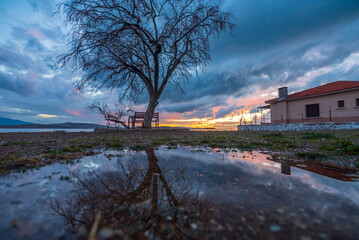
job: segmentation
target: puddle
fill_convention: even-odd
[[[50,239],[57,238],[74,239],[92,228],[95,217],[100,212],[100,238],[124,238],[128,236],[144,239],[171,238],[216,239],[221,238],[236,239],[355,239],[359,234],[359,175],[355,173],[298,162],[287,162],[260,152],[221,151],[202,148],[183,147],[169,150],[165,147],[140,152],[126,151],[119,152],[108,151],[95,156],[86,157],[73,164],[55,164],[21,174],[15,173],[0,177],[0,239]]]

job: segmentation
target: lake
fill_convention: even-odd
[[[12,173],[0,177],[0,239],[7,239],[62,239],[87,238],[87,233],[96,226],[99,239],[119,239],[129,237],[133,239],[181,239],[186,238],[197,239],[356,239],[359,235],[359,174],[302,162],[288,162],[264,152],[242,152],[234,149],[226,151],[219,149],[184,147],[174,149],[164,146],[157,148],[148,148],[143,151],[105,151],[94,156],[89,156],[69,164],[55,164],[22,173]]]

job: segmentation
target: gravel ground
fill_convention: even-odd
[[[170,148],[175,148],[179,145],[204,146],[223,149],[234,148],[245,151],[258,150],[268,151],[289,159],[304,159],[312,162],[344,168],[359,168],[359,131],[342,130],[307,132],[246,132],[228,131],[224,132],[216,131],[190,131],[168,130],[123,130],[125,131],[81,132],[52,132],[30,133],[0,133],[0,170],[4,173],[11,171],[25,171],[30,168],[37,168],[55,162],[69,162],[87,155],[92,155],[104,149],[122,149],[127,147],[133,150],[142,150],[147,146],[155,146],[166,145]]]

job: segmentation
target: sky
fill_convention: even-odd
[[[276,97],[278,87],[288,86],[291,93],[339,80],[359,80],[359,0],[353,0],[223,0],[223,9],[233,13],[232,22],[236,24],[232,33],[228,32],[210,41],[212,62],[206,67],[205,71],[193,76],[188,83],[183,84],[184,94],[170,85],[160,98],[157,110],[160,114],[160,124],[170,126],[199,127],[215,127],[216,129],[233,130],[243,115],[248,121],[258,114],[258,106],[264,105],[264,101]],[[69,29],[65,26],[61,15],[53,15],[59,0],[0,0],[0,117],[4,117],[38,123],[81,122],[104,123],[100,115],[87,109],[87,105],[95,101],[105,102],[111,106],[116,103],[119,94],[115,91],[102,91],[96,92],[86,89],[81,93],[74,90],[74,83],[81,73],[72,71],[68,67],[55,72],[53,66],[60,55],[68,51]],[[133,108],[137,111],[145,111],[147,98],[143,96]]]

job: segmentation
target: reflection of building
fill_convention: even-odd
[[[292,169],[290,168],[296,168],[321,175],[331,178],[343,181],[354,182],[355,182],[359,181],[359,178],[357,174],[356,175],[357,171],[353,169],[344,169],[327,166],[300,161],[299,162],[291,160],[282,160],[278,158],[275,156],[266,159],[270,161],[276,162],[281,164],[281,172],[282,174],[291,175]]]
[[[271,114],[271,123],[314,123],[337,122],[359,122],[359,81],[337,81],[292,94],[288,94],[288,88],[286,87],[279,88],[278,93],[279,97],[274,99],[268,100],[266,102],[270,108]]]

